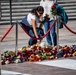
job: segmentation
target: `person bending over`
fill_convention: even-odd
[[[21,25],[25,26],[24,27],[31,36],[38,38],[44,35],[44,32],[42,28],[42,23],[41,25],[40,20],[42,20],[42,16],[44,12],[44,8],[41,6],[39,6],[31,10],[31,12],[26,16],[22,19],[21,24]],[[42,41],[40,40],[36,40],[30,37],[28,44],[28,45],[32,46],[31,45],[37,44],[35,43],[40,43]]]

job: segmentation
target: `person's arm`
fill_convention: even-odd
[[[36,30],[36,20],[32,19],[32,25],[34,33],[37,39],[38,37],[39,39],[38,34]],[[40,43],[40,40],[37,40],[38,43]]]
[[[32,25],[34,33],[36,37],[37,38],[38,38],[38,34],[36,30],[36,20],[32,19]]]

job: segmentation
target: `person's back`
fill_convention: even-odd
[[[45,32],[47,32],[52,24],[52,23],[54,20],[54,18],[52,14],[51,9],[52,5],[54,4],[53,1],[49,0],[41,0],[40,5],[43,6],[44,10],[44,16],[43,14],[44,20],[46,17],[46,20],[44,24]],[[51,45],[49,46],[53,45],[55,45],[53,46],[57,45],[57,42],[55,29],[55,25],[54,25],[46,37],[46,38],[48,45]],[[52,34],[52,39],[51,37]],[[50,34],[51,32],[51,36]],[[53,39],[53,43],[52,41]]]
[[[51,8],[53,4],[53,1],[47,0],[41,0],[40,2],[40,6],[43,6],[44,10],[43,18],[46,14],[49,16],[50,20],[54,19],[53,18],[53,16],[51,12]]]

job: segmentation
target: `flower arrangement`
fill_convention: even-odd
[[[52,15],[56,16],[57,14],[56,3],[54,3],[51,8]]]
[[[68,45],[61,47],[63,46],[59,46],[59,51],[57,51],[57,46],[48,46],[44,43],[43,43],[39,45],[38,44],[34,44],[36,45],[25,47],[27,46],[22,47],[21,49],[17,51],[17,56],[15,52],[11,51],[7,51],[1,54],[1,63],[2,65],[14,63],[19,63],[26,62],[29,61],[27,62],[32,62],[46,60],[50,60],[59,58],[64,57],[64,58],[69,57],[76,56],[76,49],[72,46],[66,46]]]

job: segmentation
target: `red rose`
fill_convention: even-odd
[[[56,8],[56,4],[53,4],[52,7],[53,8],[51,9]]]

